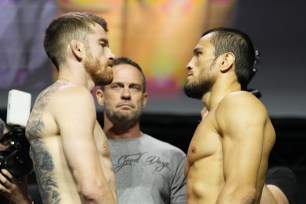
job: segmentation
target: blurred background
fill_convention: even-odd
[[[185,66],[191,58],[193,49],[203,32],[210,28],[223,26],[237,28],[249,34],[255,46],[260,52],[260,63],[257,67],[257,73],[248,87],[258,89],[262,94],[261,99],[268,109],[277,133],[277,142],[271,155],[270,164],[276,166],[282,165],[290,167],[295,172],[300,184],[300,190],[299,197],[300,203],[306,203],[306,83],[306,12],[306,1],[302,0],[287,1],[283,0],[142,0],[0,0],[0,116],[5,120],[6,114],[8,90],[15,89],[32,93],[32,104],[38,93],[56,79],[56,72],[47,57],[43,49],[43,37],[45,28],[54,17],[63,13],[71,11],[90,11],[105,18],[108,22],[110,46],[115,55],[129,57],[139,63],[144,70],[148,83],[149,103],[145,110],[142,120],[143,129],[157,138],[167,141],[181,148],[186,152],[193,132],[200,117],[200,111],[204,105],[199,101],[185,97],[182,89],[186,74]],[[102,120],[101,114],[102,110],[98,107],[98,120]]]
[[[0,0],[0,97],[0,107],[5,108],[7,104],[7,91],[14,88],[29,92],[35,97],[39,91],[53,81],[56,74],[44,52],[42,43],[45,28],[55,16],[68,11],[90,11],[102,16],[108,21],[109,29],[110,47],[117,56],[127,56],[138,62],[143,68],[148,79],[148,89],[150,100],[146,112],[154,113],[197,114],[202,106],[202,102],[184,97],[182,90],[186,74],[185,67],[192,55],[192,51],[204,30],[214,27],[222,26],[239,28],[249,34],[257,48],[261,53],[261,62],[258,66],[258,71],[250,86],[260,90],[263,94],[262,100],[269,110],[271,116],[292,117],[306,117],[306,94],[305,90],[306,84],[305,76],[306,72],[306,34],[305,17],[306,1],[300,0],[289,1],[283,0],[246,0],[242,1],[236,0],[108,0],[60,0],[56,1],[46,0]]]

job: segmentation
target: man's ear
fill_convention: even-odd
[[[77,58],[78,61],[81,61],[83,58],[85,48],[84,50],[84,44],[79,41],[75,40],[71,40],[70,45],[69,43],[71,51],[73,55]]]
[[[222,57],[222,60],[220,68],[221,72],[223,72],[223,73],[228,71],[233,66],[235,62],[235,55],[231,52],[226,52],[228,53],[224,53]]]
[[[96,95],[95,93],[97,101],[100,106],[104,107],[104,94],[103,90],[100,89],[102,88],[98,88],[96,91]]]

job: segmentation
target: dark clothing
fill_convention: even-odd
[[[266,177],[266,184],[271,184],[276,186],[280,188],[286,196],[290,204],[297,204],[298,190],[298,186],[295,175],[294,174],[292,170],[286,167],[274,167],[268,169]]]

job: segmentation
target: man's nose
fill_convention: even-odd
[[[111,50],[112,49],[108,48],[107,58],[113,60],[114,60],[116,56],[115,55]]]
[[[186,64],[186,68],[189,72],[192,68],[193,66],[193,61],[191,59],[187,65]]]
[[[131,98],[131,94],[129,88],[125,88],[127,87],[123,88],[122,93],[122,98],[125,99],[130,99]]]

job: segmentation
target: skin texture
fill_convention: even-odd
[[[31,146],[31,153],[38,184],[42,200],[46,203],[61,203],[65,204],[72,203],[76,204],[81,203],[116,203],[115,180],[110,159],[110,154],[106,138],[101,128],[96,119],[96,113],[94,101],[91,91],[97,83],[109,84],[112,79],[112,72],[109,66],[109,62],[115,57],[109,48],[108,43],[108,39],[105,30],[99,25],[95,23],[91,28],[94,32],[88,33],[88,41],[85,43],[73,39],[66,44],[65,55],[66,61],[60,65],[58,79],[55,83],[43,90],[37,98],[29,118],[28,124],[26,128],[26,134]]]
[[[259,203],[268,164],[268,158],[275,141],[275,132],[270,120],[266,109],[262,103],[254,96],[250,93],[241,90],[240,84],[237,80],[235,72],[235,56],[232,52],[227,52],[217,57],[214,54],[215,49],[210,39],[214,33],[211,33],[202,37],[194,49],[194,54],[191,60],[187,66],[188,73],[187,80],[185,87],[189,90],[189,94],[201,83],[200,89],[204,90],[200,98],[204,104],[207,110],[202,111],[204,117],[197,128],[190,143],[187,156],[188,161],[185,166],[185,172],[187,179],[187,204],[244,203]]]
[[[114,78],[113,82],[109,85],[105,86],[104,91],[100,89],[97,90],[96,95],[98,103],[105,109],[104,122],[104,130],[108,138],[116,139],[117,138],[128,138],[139,137],[143,135],[140,129],[139,119],[143,109],[147,102],[147,95],[142,84],[142,80],[140,72],[137,69],[130,65],[124,64],[113,66]]]

